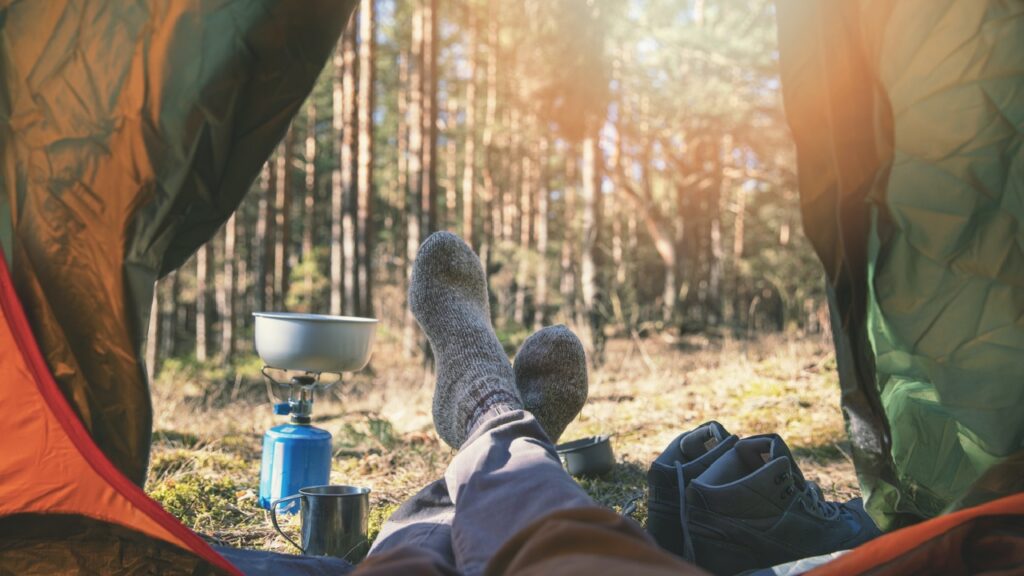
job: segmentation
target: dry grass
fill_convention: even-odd
[[[605,366],[591,374],[590,400],[577,421],[566,431],[564,439],[610,432],[619,464],[607,478],[580,482],[599,502],[617,509],[644,490],[646,466],[677,433],[714,418],[739,435],[778,431],[793,449],[807,478],[818,482],[828,496],[845,499],[858,491],[845,440],[831,348],[820,340],[768,335],[752,342],[691,336],[685,339],[649,338],[639,345],[627,340],[610,341]],[[259,377],[258,360],[239,365],[236,378],[229,369],[168,366],[154,386],[156,426],[148,491],[187,524],[215,541],[287,552],[289,546],[272,531],[267,513],[256,505],[262,431],[280,421],[272,416],[266,391]],[[432,378],[418,362],[402,361],[393,335],[383,333],[378,345],[372,371],[359,374],[317,401],[315,424],[334,434],[335,457],[331,482],[371,486],[371,534],[404,498],[441,474],[452,454],[433,432],[430,416]],[[635,516],[643,523],[647,509],[642,500]],[[297,519],[290,519],[289,528],[297,529]]]

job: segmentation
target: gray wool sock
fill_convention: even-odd
[[[433,418],[439,436],[452,447],[458,449],[478,424],[488,417],[522,408],[522,403],[514,383],[511,365],[491,326],[486,281],[479,259],[462,239],[448,232],[437,232],[427,238],[420,247],[414,264],[409,290],[409,304],[414,315],[429,340],[436,360],[437,382],[433,402]]]
[[[525,408],[534,415],[553,443],[557,443],[565,429],[579,413],[585,403],[588,393],[587,364],[583,345],[575,334],[563,325],[545,327],[531,336],[524,342],[515,358],[514,369],[516,383]]]

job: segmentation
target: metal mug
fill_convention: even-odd
[[[275,500],[271,504],[271,518],[274,528],[290,543],[307,556],[335,556],[351,561],[358,561],[366,551],[362,549],[368,540],[369,488],[340,485],[327,485],[300,489],[298,494]],[[301,546],[286,535],[279,526],[276,515],[278,506],[296,499],[300,500],[301,536]]]

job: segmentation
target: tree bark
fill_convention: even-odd
[[[408,265],[407,240],[406,236],[408,215],[407,206],[407,199],[409,192],[408,168],[409,164],[408,141],[408,94],[405,88],[408,84],[409,68],[409,53],[403,50],[398,57],[398,82],[397,109],[397,141],[396,145],[397,161],[396,194],[397,218],[394,224],[394,249],[397,261],[401,263],[399,273],[404,291],[408,288],[405,283]]]
[[[453,94],[454,90],[450,90],[446,97],[446,119],[445,123],[446,133],[446,144],[445,159],[446,165],[445,194],[445,211],[443,216],[444,228],[448,230],[455,230],[456,224],[458,195],[457,184],[458,176],[457,172],[458,156],[456,131],[458,112],[458,104]]]
[[[570,324],[583,325],[579,322],[578,301],[578,281],[577,266],[579,261],[578,248],[580,241],[576,222],[577,208],[577,186],[578,182],[577,155],[578,149],[575,145],[571,145],[566,153],[565,172],[565,194],[563,214],[563,233],[561,249],[561,272],[560,293],[564,296],[565,323]]]
[[[274,209],[276,234],[274,256],[274,292],[273,303],[274,309],[283,309],[289,289],[290,272],[288,258],[290,239],[290,180],[288,172],[290,155],[294,135],[290,128],[280,148],[276,160],[275,174],[276,178],[276,188]]]
[[[274,309],[274,255],[275,251],[274,230],[275,219],[274,212],[274,202],[272,188],[273,170],[276,160],[272,157],[265,162],[260,177],[260,200],[259,198],[256,236],[259,246],[257,252],[257,308],[261,311],[268,311]]]
[[[422,147],[422,180],[421,193],[422,209],[421,240],[439,228],[440,224],[438,220],[437,161],[437,142],[438,138],[437,119],[439,114],[437,101],[438,71],[437,61],[438,53],[437,31],[438,27],[438,0],[421,0],[422,34],[421,63],[423,140]]]
[[[412,267],[421,239],[423,216],[423,197],[428,191],[424,190],[423,157],[423,130],[424,126],[423,113],[423,38],[424,32],[423,9],[423,0],[416,0],[412,23],[412,36],[408,83],[408,123],[409,139],[408,162],[408,187],[406,201],[406,274],[407,284],[411,283]],[[412,357],[417,349],[417,331],[415,319],[407,302],[403,334],[403,351],[407,357]]]
[[[357,226],[359,234],[358,251],[359,304],[357,308],[359,314],[370,317],[374,316],[373,297],[373,262],[375,234],[373,227],[373,165],[374,159],[373,136],[373,115],[375,103],[374,80],[375,76],[376,30],[375,0],[361,0],[359,12],[360,24],[358,114],[358,160],[357,179],[358,197]]]
[[[160,356],[165,358],[174,356],[176,352],[177,326],[177,297],[179,280],[178,279],[179,271],[173,271],[160,282],[157,287],[163,291],[160,297],[161,307],[160,347],[161,349]]]
[[[582,209],[581,278],[583,302],[587,312],[588,344],[591,350],[593,362],[599,364],[602,360],[604,344],[604,320],[602,278],[603,265],[600,244],[601,239],[602,199],[599,176],[599,153],[596,130],[593,130],[582,142]]]
[[[477,22],[473,15],[472,8],[467,8],[467,43],[469,54],[467,62],[468,74],[465,91],[464,115],[465,113],[464,128],[465,132],[463,154],[462,197],[462,233],[465,240],[475,249],[479,249],[479,240],[476,235],[474,224],[476,145],[476,70],[479,54]]]
[[[235,318],[236,274],[235,266],[236,258],[236,239],[238,216],[237,212],[229,218],[224,228],[222,281],[217,284],[218,305],[221,315],[221,334],[220,355],[221,361],[228,361],[233,357],[235,350]]]
[[[250,253],[254,251],[255,243],[249,235],[251,228],[251,223],[241,208],[236,212],[235,229],[236,248],[235,255],[235,289],[229,296],[232,300],[231,308],[233,329],[230,350],[235,354],[238,350],[238,337],[240,333],[244,333],[244,327],[248,326],[251,316],[251,312],[255,310],[254,293],[249,262]],[[238,244],[238,238],[242,239],[240,250]]]
[[[307,101],[306,130],[304,146],[304,186],[302,234],[302,260],[305,264],[303,279],[303,292],[306,298],[305,307],[305,312],[314,312],[314,275],[316,259],[314,252],[314,240],[313,236],[316,198],[316,173],[315,164],[317,148],[316,141],[316,132],[317,112],[315,98],[311,95]]]
[[[548,216],[549,206],[548,163],[549,143],[547,137],[542,137],[539,144],[537,184],[537,203],[534,227],[536,238],[536,248],[538,255],[536,267],[535,310],[533,326],[537,329],[546,324],[548,281]]]
[[[343,65],[344,69],[342,81],[343,121],[340,158],[341,168],[341,182],[344,195],[343,230],[344,287],[343,310],[346,315],[356,315],[359,298],[358,284],[357,245],[359,241],[359,232],[357,228],[358,210],[358,199],[356,184],[357,131],[356,88],[356,20],[354,16],[349,22],[342,39]]]
[[[519,255],[517,269],[514,314],[515,322],[520,326],[526,326],[527,285],[529,277],[529,267],[532,238],[532,231],[533,211],[532,202],[534,194],[534,167],[531,147],[527,147],[522,151],[520,173],[521,183],[519,199]]]
[[[146,372],[150,382],[155,379],[160,358],[160,350],[161,346],[160,337],[161,332],[160,327],[162,317],[161,313],[160,283],[155,281],[153,289],[153,296],[151,306],[151,310],[147,332],[145,355]]]
[[[342,178],[342,167],[344,163],[342,154],[344,126],[344,107],[343,88],[344,62],[343,47],[339,44],[332,59],[332,132],[337,163],[331,173],[331,232],[329,278],[330,287],[329,310],[331,315],[339,315],[343,313],[344,277],[344,252],[343,239],[345,234],[344,221],[345,206],[344,201],[344,188]]]
[[[196,252],[196,270],[195,323],[196,327],[195,350],[196,361],[205,362],[208,358],[209,349],[208,344],[208,281],[210,269],[211,242],[207,242]]]
[[[489,271],[493,248],[501,231],[501,206],[496,187],[494,171],[497,153],[494,144],[494,128],[497,116],[497,88],[499,37],[498,20],[500,16],[500,4],[492,2],[488,4],[488,40],[485,120],[481,138],[485,157],[483,165],[484,197],[488,212],[483,215],[484,224],[480,252],[485,271]]]

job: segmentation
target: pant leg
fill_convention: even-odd
[[[445,477],[456,511],[452,528],[452,542],[457,567],[466,575],[481,574],[488,562],[502,546],[522,529],[542,517],[561,509],[595,507],[595,503],[565,471],[551,443],[534,417],[526,411],[514,411],[490,418],[467,441],[447,469]]]
[[[447,485],[444,479],[439,479],[424,488],[400,506],[384,524],[369,553],[371,556],[391,551],[399,547],[410,546],[428,549],[434,552],[448,564],[454,565],[455,561],[451,543],[452,525],[455,508],[449,496]]]

